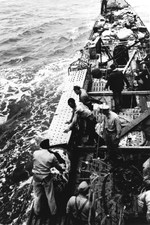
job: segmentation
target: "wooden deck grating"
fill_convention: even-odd
[[[107,81],[104,79],[95,79],[97,78],[93,79],[92,88],[91,87],[91,92],[96,92],[107,91],[105,90],[104,89]],[[131,81],[130,80],[134,78],[129,77],[129,79],[128,79],[131,84]],[[124,91],[128,89],[127,88],[125,84]],[[110,91],[109,87],[108,90],[109,91]]]
[[[73,88],[74,85],[78,85],[81,87],[83,87],[87,71],[87,70],[83,69],[85,70],[74,71],[70,73],[66,82],[65,83],[65,89],[61,97],[59,102],[55,113],[51,123],[48,131],[48,135],[50,138],[51,145],[60,144],[66,144],[68,143],[70,139],[71,131],[67,132],[69,133],[64,133],[64,130],[69,126],[65,123],[71,118],[72,112],[72,111],[67,102],[70,97],[74,98],[77,102],[78,100],[78,96],[74,93]]]
[[[95,79],[97,78],[93,79],[92,88],[91,92],[105,91],[104,90],[104,88],[106,84],[106,81],[103,79]]]

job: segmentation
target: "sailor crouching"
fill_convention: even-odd
[[[50,170],[53,166],[61,172],[63,172],[62,168],[59,164],[59,162],[56,157],[53,153],[51,149],[51,151],[49,151],[50,146],[49,143],[49,139],[44,139],[40,144],[41,149],[40,150],[36,150],[33,154],[33,171],[32,169],[33,175],[33,188],[34,198],[34,202],[33,206],[35,214],[38,215],[41,213],[41,209],[43,208],[42,201],[43,197],[46,196],[47,201],[51,215],[55,215],[57,211],[57,208],[54,193],[54,189],[51,171]]]
[[[85,105],[81,102],[80,101],[77,105],[73,98],[69,98],[68,100],[68,104],[72,109],[72,116],[70,120],[70,121],[66,122],[69,124],[68,128],[63,131],[67,133],[71,130],[72,130],[76,127],[78,127],[78,137],[80,140],[82,136],[85,134],[89,135],[89,138],[87,142],[85,143],[88,145],[93,145],[98,140],[98,136],[95,130],[95,126],[97,122],[96,119],[96,118],[91,110]]]

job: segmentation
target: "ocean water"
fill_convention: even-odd
[[[30,200],[27,197],[29,183],[20,185],[19,180],[14,180],[14,170],[18,175],[28,165],[28,171],[31,171],[30,162],[32,163],[32,153],[37,147],[37,143],[49,127],[58,103],[62,92],[65,86],[64,82],[68,72],[69,64],[76,60],[79,55],[80,50],[84,47],[91,31],[93,25],[99,13],[100,8],[99,4],[99,0],[84,0],[80,1],[70,0],[31,0],[0,0],[0,96],[0,224],[12,224],[12,221],[19,223],[18,218],[21,209],[23,215]],[[26,206],[22,209],[23,204]]]
[[[95,19],[98,15],[99,11],[99,0],[84,0],[80,2],[72,0],[60,0],[56,2],[55,0],[18,0],[20,1],[14,0],[9,1],[5,0],[0,0],[1,9],[0,14],[0,72],[1,76],[0,83],[0,124],[2,124],[6,121],[12,119],[20,110],[26,112],[26,107],[30,116],[28,117],[29,125],[32,120],[32,130],[35,125],[35,131],[31,133],[41,132],[48,126],[64,86],[64,79],[67,75],[67,70],[69,65],[76,57],[79,53],[79,50],[84,47]],[[2,146],[1,151],[6,143],[2,141]],[[24,138],[28,138],[28,134],[24,134]]]
[[[47,64],[59,58],[68,58],[72,55],[71,52],[78,49],[77,46],[81,47],[88,35],[89,27],[93,19],[97,16],[98,12],[93,0],[89,1],[85,0],[78,4],[75,0],[68,1],[64,0],[60,0],[57,2],[53,0],[33,0],[32,2],[28,0],[19,0],[21,1],[13,0],[12,1],[0,0],[1,7],[0,18],[1,19],[0,30],[1,34],[0,41],[0,48],[1,66],[29,66],[39,66]],[[86,9],[83,14],[83,9],[86,5]],[[97,5],[98,7],[98,0]]]

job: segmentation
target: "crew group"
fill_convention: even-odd
[[[88,145],[95,145],[99,139],[100,146],[106,142],[108,148],[108,152],[117,146],[119,142],[119,136],[121,131],[121,127],[118,115],[114,112],[110,110],[108,105],[96,99],[89,97],[86,91],[78,86],[74,86],[74,90],[77,95],[79,95],[79,101],[77,104],[73,98],[68,99],[68,104],[72,109],[73,113],[71,119],[67,122],[69,123],[68,128],[64,130],[64,132],[73,131],[80,137],[88,137],[86,142],[82,142],[82,139],[76,138],[76,140],[81,140],[76,144],[81,145],[83,144]],[[50,168],[54,167],[63,174],[63,169],[60,165],[60,163],[57,157],[53,152],[49,143],[49,139],[41,141],[40,145],[41,149],[34,152],[33,155],[33,179],[34,201],[34,211],[36,215],[39,215],[41,211],[41,203],[43,194],[47,195],[46,196],[51,215],[55,215],[57,211],[57,207],[55,199],[53,180],[51,179],[51,175]],[[87,224],[89,212],[91,210],[92,219],[94,215],[93,209],[90,209],[91,206],[86,196],[89,190],[89,185],[84,181],[78,186],[78,192],[79,192],[77,197],[71,197],[68,202],[66,212],[70,214],[71,211],[75,220],[80,220],[76,223],[81,224]],[[95,132],[96,118],[93,113],[93,103],[97,103],[99,107],[100,112],[102,112],[104,116],[104,131],[102,136]],[[106,85],[110,85],[109,83]],[[112,154],[108,155],[108,157]]]
[[[107,147],[107,155],[106,159],[110,162],[113,161],[114,152],[117,148],[119,144],[120,137],[121,131],[121,123],[118,114],[121,109],[122,105],[122,98],[121,93],[124,88],[125,83],[127,88],[130,88],[129,82],[125,77],[120,71],[115,71],[115,66],[113,65],[111,66],[112,72],[105,86],[106,90],[108,87],[112,90],[114,99],[115,107],[114,111],[111,110],[108,104],[100,100],[90,97],[84,89],[78,86],[74,86],[74,91],[79,97],[79,101],[77,102],[72,98],[68,98],[68,104],[72,109],[72,116],[70,120],[65,122],[69,125],[63,132],[68,132],[72,130],[76,136],[76,145],[91,146],[100,146],[105,144]],[[33,205],[35,214],[39,215],[41,211],[41,200],[44,193],[46,196],[51,215],[56,215],[57,209],[54,192],[53,181],[51,178],[51,174],[50,169],[54,167],[63,174],[64,169],[60,165],[59,161],[57,157],[52,150],[48,138],[40,143],[41,149],[34,152],[33,157],[33,175],[34,205]],[[87,195],[89,191],[89,186],[86,181],[82,181],[78,188],[78,195],[70,198],[67,204],[66,211],[67,214],[71,215],[69,224],[79,225],[85,225],[89,224],[89,211],[91,220],[95,217],[94,209],[91,205]],[[102,115],[103,120],[101,132],[96,132],[96,128],[99,123],[96,118],[94,114],[93,103],[97,103],[97,112]],[[86,136],[86,140],[82,138]]]

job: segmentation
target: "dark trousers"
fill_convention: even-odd
[[[107,12],[107,0],[102,0],[101,7],[101,14],[102,14]]]
[[[113,92],[113,97],[115,105],[115,112],[118,113],[119,113],[122,107],[122,98],[121,91],[116,91],[118,92],[114,91]]]
[[[87,131],[89,135],[89,142],[91,142],[91,144],[95,142],[94,141],[97,137],[95,130],[96,120],[94,117],[92,120],[88,119],[87,122]]]
[[[95,130],[95,125],[96,127],[97,122],[95,117],[92,118],[94,119],[87,119],[87,131],[89,135],[89,144],[91,144],[91,145],[95,143],[95,142],[100,144],[98,145],[100,146],[104,144],[104,142],[103,138],[102,138],[97,134]]]
[[[88,141],[87,138],[85,142],[87,145],[92,145],[96,143],[99,143],[99,146],[103,145],[104,143],[103,137],[102,139],[97,133],[96,134],[95,127],[97,123],[96,119],[94,116],[94,115],[84,119],[83,118],[79,120],[78,119],[79,130],[77,131],[78,139],[79,143],[83,136],[88,137]]]
[[[114,155],[119,144],[119,139],[116,139],[116,132],[110,132],[105,130],[105,132],[104,136],[105,142],[107,146],[107,151],[108,157],[113,158]]]
[[[50,176],[46,177],[45,179],[41,179],[40,176],[36,175],[34,175],[33,184],[34,202],[34,206],[33,204],[35,214],[38,215],[41,213],[42,203],[42,199],[43,195],[45,195],[47,199],[47,201],[51,215],[55,215],[56,213],[57,208],[55,199],[54,192],[53,182]]]

